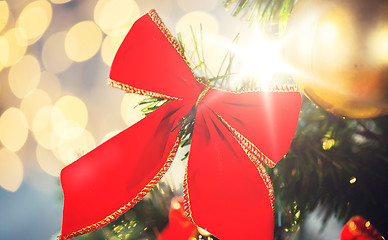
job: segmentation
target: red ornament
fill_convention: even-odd
[[[176,197],[172,199],[170,212],[169,215],[169,223],[167,226],[158,237],[157,240],[171,240],[176,239],[183,240],[187,240],[197,235],[197,227],[191,223],[186,216],[184,211],[183,202],[183,198]]]
[[[370,222],[365,220],[363,217],[359,216],[354,216],[346,223],[341,232],[340,240],[383,240],[382,236],[379,233],[370,223]]]
[[[273,239],[274,218],[272,209],[274,196],[271,182],[263,164],[273,167],[287,152],[295,131],[301,104],[301,96],[296,86],[284,86],[265,91],[257,89],[232,92],[212,88],[195,77],[182,51],[155,11],[152,10],[135,23],[118,50],[112,65],[109,84],[128,92],[171,100],[140,121],[99,146],[62,170],[61,179],[64,195],[63,222],[61,239],[68,239],[100,228],[113,221],[141,200],[164,175],[172,163],[180,142],[179,132],[182,126],[177,124],[194,110],[196,114],[190,152],[184,185],[184,205],[186,214],[192,222],[224,240],[231,239]]]

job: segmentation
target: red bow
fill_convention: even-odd
[[[99,146],[62,170],[61,179],[64,195],[63,223],[61,239],[68,239],[100,228],[114,220],[141,200],[165,174],[173,160],[180,142],[179,132],[181,127],[178,123],[194,109],[196,109],[195,122],[184,184],[185,212],[194,223],[221,239],[273,239],[274,218],[272,209],[274,197],[271,181],[262,163],[272,168],[286,154],[294,135],[301,103],[301,96],[296,86],[285,86],[266,91],[258,90],[248,90],[233,92],[208,87],[195,77],[182,51],[155,11],[151,10],[134,24],[119,49],[112,64],[109,85],[129,92],[171,100],[140,121]]]

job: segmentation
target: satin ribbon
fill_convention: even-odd
[[[195,122],[184,184],[184,203],[185,213],[192,222],[221,239],[273,239],[274,218],[273,213],[274,194],[271,182],[263,164],[272,167],[287,153],[294,134],[301,105],[301,96],[296,86],[282,86],[267,90],[256,89],[233,92],[212,88],[195,77],[180,47],[153,9],[134,24],[121,45],[112,64],[109,85],[133,93],[170,100],[142,120],[113,137],[62,170],[61,179],[64,196],[63,218],[61,239],[68,239],[98,229],[115,220],[142,199],[164,175],[173,161],[180,142],[181,121],[195,109]]]

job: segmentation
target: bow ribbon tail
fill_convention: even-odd
[[[271,202],[268,196],[268,190],[264,182],[260,180],[261,176],[258,170],[224,124],[212,110],[203,108],[197,115],[190,152],[185,180],[185,211],[195,224],[207,230],[220,239],[273,239],[274,220]]]
[[[183,106],[181,101],[170,101],[162,106],[142,120],[107,141],[63,169],[61,173],[61,181],[64,194],[64,202],[62,228],[62,233],[59,239],[67,239],[93,231],[102,227],[113,221],[132,207],[144,197],[164,175],[172,163],[180,142],[179,129],[172,132],[172,130],[187,112],[187,107]]]
[[[185,212],[196,225],[206,229],[217,237],[224,240],[233,239],[258,239],[269,240],[273,239],[274,220],[273,211],[274,195],[271,180],[263,165],[265,164],[272,168],[286,153],[291,143],[295,130],[301,103],[301,96],[296,87],[285,87],[268,91],[244,91],[235,93],[211,89],[198,107],[185,180],[184,190],[185,196]]]

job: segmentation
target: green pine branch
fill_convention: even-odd
[[[235,16],[240,16],[245,19],[249,21],[259,21],[265,23],[271,22],[274,23],[278,23],[280,32],[284,30],[286,22],[287,22],[289,15],[296,0],[225,0],[223,1],[225,8],[234,7],[233,14]]]

